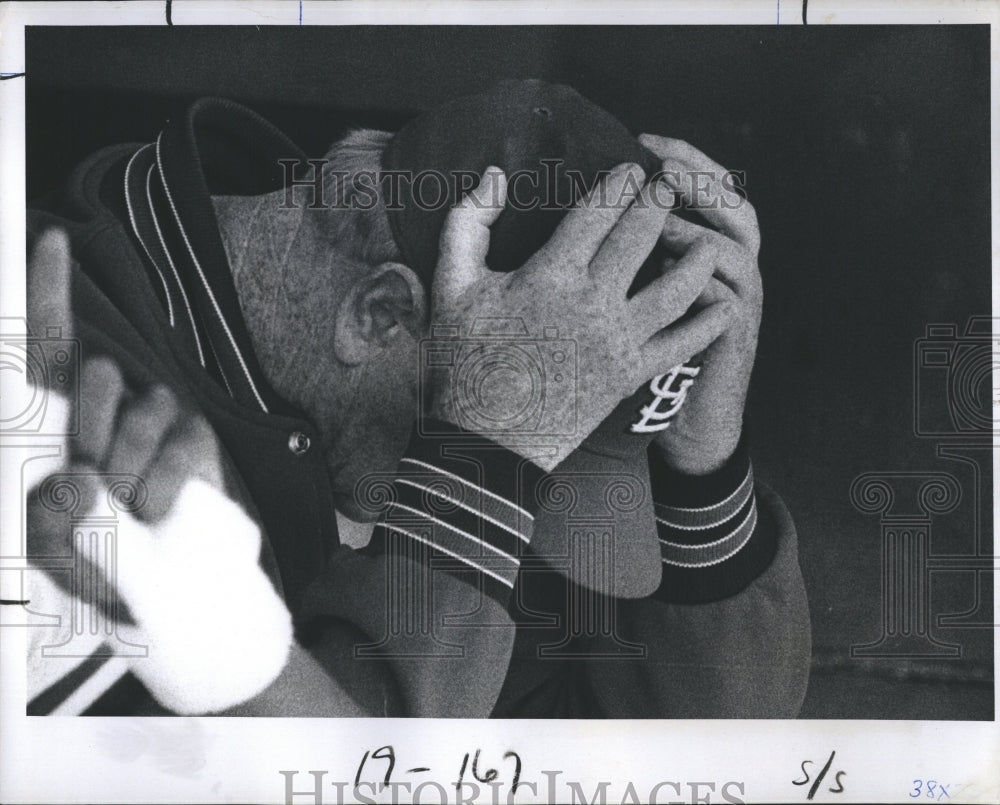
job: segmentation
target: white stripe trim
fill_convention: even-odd
[[[418,465],[436,472],[456,479],[470,487],[486,495],[506,504],[519,512],[532,521],[535,521],[533,515],[525,509],[501,496],[492,492],[469,481],[456,474],[419,460],[407,457],[404,457],[401,461]]]
[[[673,529],[687,531],[697,531],[706,530],[717,527],[726,522],[729,518],[705,525],[698,525],[694,526],[682,525],[675,523],[656,517],[656,521],[666,527]]]
[[[153,169],[151,164],[146,179],[146,192],[153,224],[162,248],[178,286],[187,312],[195,342],[200,364],[204,368],[206,364],[203,350],[198,333],[193,311],[178,272],[169,252],[156,215],[151,193],[151,180]]]
[[[513,582],[506,579],[498,574],[478,565],[468,557],[457,554],[405,529],[382,522],[378,522],[375,527],[382,527],[388,530],[400,532],[417,541],[424,543],[469,565],[509,587],[513,590]]]
[[[756,514],[756,507],[754,504],[740,523],[732,530],[724,536],[710,542],[691,545],[683,543],[677,543],[658,536],[660,542],[675,549],[684,550],[695,550],[709,548],[720,545],[732,537],[739,531],[746,526],[747,522]]]
[[[679,523],[675,521],[668,520],[656,514],[655,519],[660,523],[670,528],[688,531],[705,530],[717,527],[726,522],[738,513],[753,495],[753,488],[748,488],[745,497],[739,501],[739,505],[733,505],[733,512],[717,520],[702,524],[692,525]]]
[[[437,490],[432,490],[408,479],[396,477],[395,482],[405,484],[422,490],[432,495],[439,496],[460,507],[468,511],[479,518],[499,527],[507,532],[516,536],[522,540],[526,544],[530,544],[530,538],[496,519],[476,509]]]
[[[214,311],[220,322],[255,398],[264,412],[270,413],[254,383],[243,357],[238,348],[229,326],[222,314],[220,308],[191,245],[176,208],[162,166],[160,143],[162,136],[162,131],[156,140],[156,154],[160,177],[167,198],[176,222],[194,265],[211,302]]]
[[[119,657],[111,657],[75,689],[71,694],[49,713],[50,716],[79,716],[129,671],[129,665],[125,658]]]
[[[675,506],[657,503],[656,506],[661,509],[671,511],[691,513],[707,512],[725,505],[743,491],[744,486],[752,482],[753,475],[750,467],[742,483],[729,495],[723,500],[708,506],[694,508]]]
[[[757,520],[757,512],[755,508],[752,513],[753,517],[753,522],[747,533],[746,537],[731,551],[718,558],[702,562],[680,562],[663,557],[661,558],[663,563],[686,568],[701,568],[716,565],[726,561],[734,556],[741,551],[753,535]]]
[[[230,397],[235,397],[234,393],[223,368],[222,363],[211,339],[208,339],[208,346],[211,351],[217,368]]]
[[[137,156],[152,145],[147,144],[135,152],[127,164],[124,181],[124,193],[129,219],[134,235],[139,242],[146,256],[155,269],[163,287],[168,310],[168,318],[171,328],[175,328],[175,318],[171,294],[164,275],[157,263],[154,259],[141,234],[137,225],[129,189],[130,177],[133,164]]]
[[[446,527],[459,534],[481,545],[513,563],[517,567],[519,567],[519,560],[515,557],[493,546],[487,542],[456,527],[443,520],[434,517],[421,510],[394,501],[390,505],[413,513],[421,516],[433,522]]]

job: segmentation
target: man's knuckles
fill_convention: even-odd
[[[72,545],[73,519],[93,511],[101,496],[106,494],[100,474],[88,465],[72,464],[63,472],[56,473],[46,478],[27,495],[26,510],[26,537],[29,556],[43,556],[66,553]]]
[[[750,299],[761,295],[761,279],[756,259],[749,248],[713,230],[706,230],[695,241],[691,248],[692,252],[696,247],[698,259],[711,261],[740,290],[741,294]]]
[[[146,449],[156,446],[161,442],[176,419],[178,408],[175,398],[166,388],[159,386],[152,389],[126,408],[120,415],[120,423],[116,439],[116,447],[133,447]]]
[[[678,139],[660,135],[646,134],[642,134],[637,138],[641,144],[650,149],[653,153],[662,158],[690,151],[693,147],[685,141]]]
[[[86,392],[87,398],[104,402],[110,401],[116,404],[124,391],[124,381],[122,373],[117,364],[109,358],[104,356],[98,356],[84,361],[81,380],[82,391]]]
[[[80,431],[73,444],[74,449],[83,459],[102,467],[106,459],[120,402],[125,390],[125,383],[119,367],[111,360],[105,357],[88,359],[82,366],[80,394]]]

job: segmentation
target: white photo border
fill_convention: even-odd
[[[816,802],[913,802],[914,779],[953,783],[947,802],[994,802],[1000,800],[1000,731],[996,722],[822,721],[480,721],[415,719],[58,718],[25,716],[24,629],[0,629],[0,802],[287,802],[284,771],[294,772],[293,791],[312,791],[314,770],[323,772],[324,802],[353,802],[350,785],[363,753],[392,744],[401,766],[427,766],[454,803],[454,783],[464,754],[482,749],[483,762],[502,769],[504,751],[517,751],[524,763],[522,786],[513,802],[547,802],[553,777],[560,801],[569,801],[571,780],[590,798],[604,781],[608,802],[625,802],[629,783],[643,802],[658,783],[660,801],[692,800],[692,783],[714,783],[711,802],[724,801],[722,789],[746,802],[804,802],[806,791],[792,785],[806,759],[820,765],[835,751],[835,770],[845,771],[843,793],[817,795]],[[333,25],[342,24],[559,24],[569,19],[578,24],[801,24],[799,2],[576,3],[476,2],[206,2],[178,0],[171,7],[173,24]],[[0,187],[2,191],[2,230],[0,234],[0,316],[24,317],[25,213],[24,81],[6,80],[0,86]],[[166,3],[15,3],[0,5],[0,72],[24,72],[24,25],[164,25]],[[870,2],[810,0],[808,10],[811,24],[988,23],[996,31],[1000,5],[992,2]],[[4,495],[0,557],[17,556],[24,520],[10,491],[19,487],[19,463],[7,449],[0,451]],[[1000,160],[992,159],[993,277],[997,277],[1000,195]],[[1000,78],[996,39],[991,37],[992,106],[1000,109]],[[999,154],[997,120],[991,121],[991,153]],[[1000,288],[993,282],[992,315],[1000,315]],[[423,802],[438,802],[441,794],[431,786],[422,792]],[[309,793],[294,793],[291,802],[316,802]],[[994,611],[1000,610],[1000,585],[994,585]],[[1000,475],[995,448],[994,479]],[[994,534],[999,522],[994,498]],[[480,801],[492,801],[487,786]]]

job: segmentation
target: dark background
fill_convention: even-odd
[[[954,658],[851,658],[851,645],[876,642],[882,633],[882,540],[878,515],[862,513],[851,504],[851,481],[865,472],[923,471],[952,473],[963,492],[957,509],[932,519],[930,553],[966,557],[977,547],[992,553],[990,449],[980,449],[978,486],[973,465],[940,456],[937,449],[968,437],[920,437],[914,430],[916,396],[946,417],[948,369],[917,372],[914,346],[930,323],[956,324],[959,345],[969,315],[990,315],[989,26],[797,27],[579,27],[219,28],[29,28],[26,33],[27,179],[29,199],[57,186],[76,162],[103,144],[153,140],[163,124],[197,96],[220,95],[242,101],[281,126],[308,151],[320,155],[346,124],[395,127],[420,110],[503,77],[537,77],[569,83],[634,129],[686,139],[729,168],[743,170],[761,225],[765,312],[749,410],[756,473],[780,492],[796,520],[814,630],[814,665],[804,718],[993,719],[992,573],[958,569],[929,573],[929,631],[934,640],[960,647]],[[991,385],[987,374],[971,404],[989,417]],[[966,629],[937,624],[937,616],[971,611]],[[900,479],[899,510],[910,507]]]

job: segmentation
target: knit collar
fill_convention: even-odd
[[[158,293],[181,343],[236,401],[268,414],[298,415],[297,411],[274,391],[263,375],[246,327],[211,200],[211,194],[254,195],[277,191],[285,185],[282,159],[305,160],[304,154],[284,134],[257,114],[233,102],[221,99],[202,99],[190,106],[182,117],[169,123],[154,141],[135,151],[125,170],[124,192],[132,229],[159,279]]]

